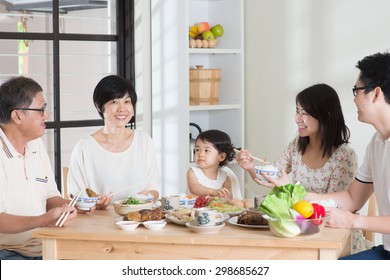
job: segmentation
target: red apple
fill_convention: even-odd
[[[209,31],[210,29],[210,24],[207,22],[201,22],[197,25],[198,29],[198,34],[203,33],[205,31]]]

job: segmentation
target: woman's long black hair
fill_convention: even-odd
[[[296,97],[296,105],[300,105],[305,111],[319,122],[319,127],[320,135],[323,151],[323,156],[331,156],[334,149],[345,143],[349,143],[350,132],[345,123],[340,101],[337,93],[331,86],[324,84],[316,84],[301,91]],[[298,149],[302,155],[305,151],[309,142],[309,137],[299,137],[298,144]]]

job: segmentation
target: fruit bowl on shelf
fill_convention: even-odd
[[[217,24],[212,26],[207,22],[200,22],[199,24],[193,25],[189,27],[189,48],[215,48],[218,44],[220,39],[224,33],[224,29],[221,24]]]
[[[291,238],[296,238],[310,236],[321,233],[325,226],[325,221],[327,217],[323,217],[314,219],[307,219],[303,218],[293,219],[278,219],[272,218],[267,215],[263,215],[263,218],[267,219],[270,227],[270,231],[275,235],[280,237]]]

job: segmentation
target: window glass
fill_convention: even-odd
[[[32,78],[40,84],[43,90],[43,93],[48,103],[47,110],[49,113],[49,121],[53,120],[53,74],[52,41],[35,40],[31,41],[19,40],[8,40],[2,39],[0,42],[0,59],[1,63],[0,72],[0,82],[7,80],[11,77],[16,76],[24,76]]]
[[[92,127],[70,128],[62,128],[61,131],[61,156],[62,156],[61,160],[62,166],[69,166],[71,153],[76,143],[81,139],[90,135],[99,129],[100,129],[99,125],[98,127]]]
[[[30,2],[35,2],[33,1],[0,1],[0,31],[5,32],[30,32],[49,33],[53,32],[52,27],[52,1],[34,1],[41,3],[41,9],[34,9],[34,3],[27,3]],[[37,3],[35,3],[35,4],[37,8]]]
[[[68,9],[67,12],[60,12],[60,33],[71,33],[100,34],[109,35],[116,34],[116,1],[113,0],[109,1],[79,1],[80,4]]]
[[[97,83],[105,76],[112,74],[116,74],[117,65],[116,58],[116,42],[89,42],[61,41],[60,46],[61,51],[60,60],[61,69],[60,80],[61,104],[61,120],[75,120],[100,119],[92,100],[93,91]]]

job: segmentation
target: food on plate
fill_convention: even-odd
[[[213,198],[214,197],[208,196],[199,196],[196,200],[194,204],[194,208],[199,208],[206,207]]]
[[[180,208],[182,209],[171,211],[170,210],[169,217],[171,219],[175,219],[178,221],[184,222],[193,221],[194,219],[194,213],[193,209],[184,208]]]
[[[204,196],[199,196],[196,200],[194,204],[194,208],[199,208],[206,207],[213,208],[218,211],[221,212],[237,212],[243,210],[243,208],[251,208],[252,206],[251,202],[247,199],[240,200],[236,199],[231,199],[222,197]]]
[[[86,192],[89,198],[90,197],[97,197],[100,195],[95,192],[89,187],[87,189],[86,187]]]
[[[123,220],[130,221],[137,221],[141,222],[155,220],[159,220],[164,219],[164,215],[160,206],[159,208],[151,209],[144,209],[134,212],[130,212],[126,215],[124,216]]]
[[[231,201],[230,199],[230,204],[233,206],[244,208],[244,202],[240,200],[232,199]]]
[[[237,221],[238,224],[253,225],[268,225],[268,220],[262,217],[262,213],[260,212],[256,213],[255,211],[245,211],[238,216]]]
[[[221,213],[234,212],[238,212],[243,210],[243,208],[241,207],[234,206],[229,203],[223,198],[218,197],[214,197],[211,201],[207,206],[208,207],[214,209],[219,212]]]
[[[226,200],[226,202],[234,206],[244,208],[250,208],[252,207],[252,203],[247,199],[237,200],[239,199],[232,199],[230,200]]]

